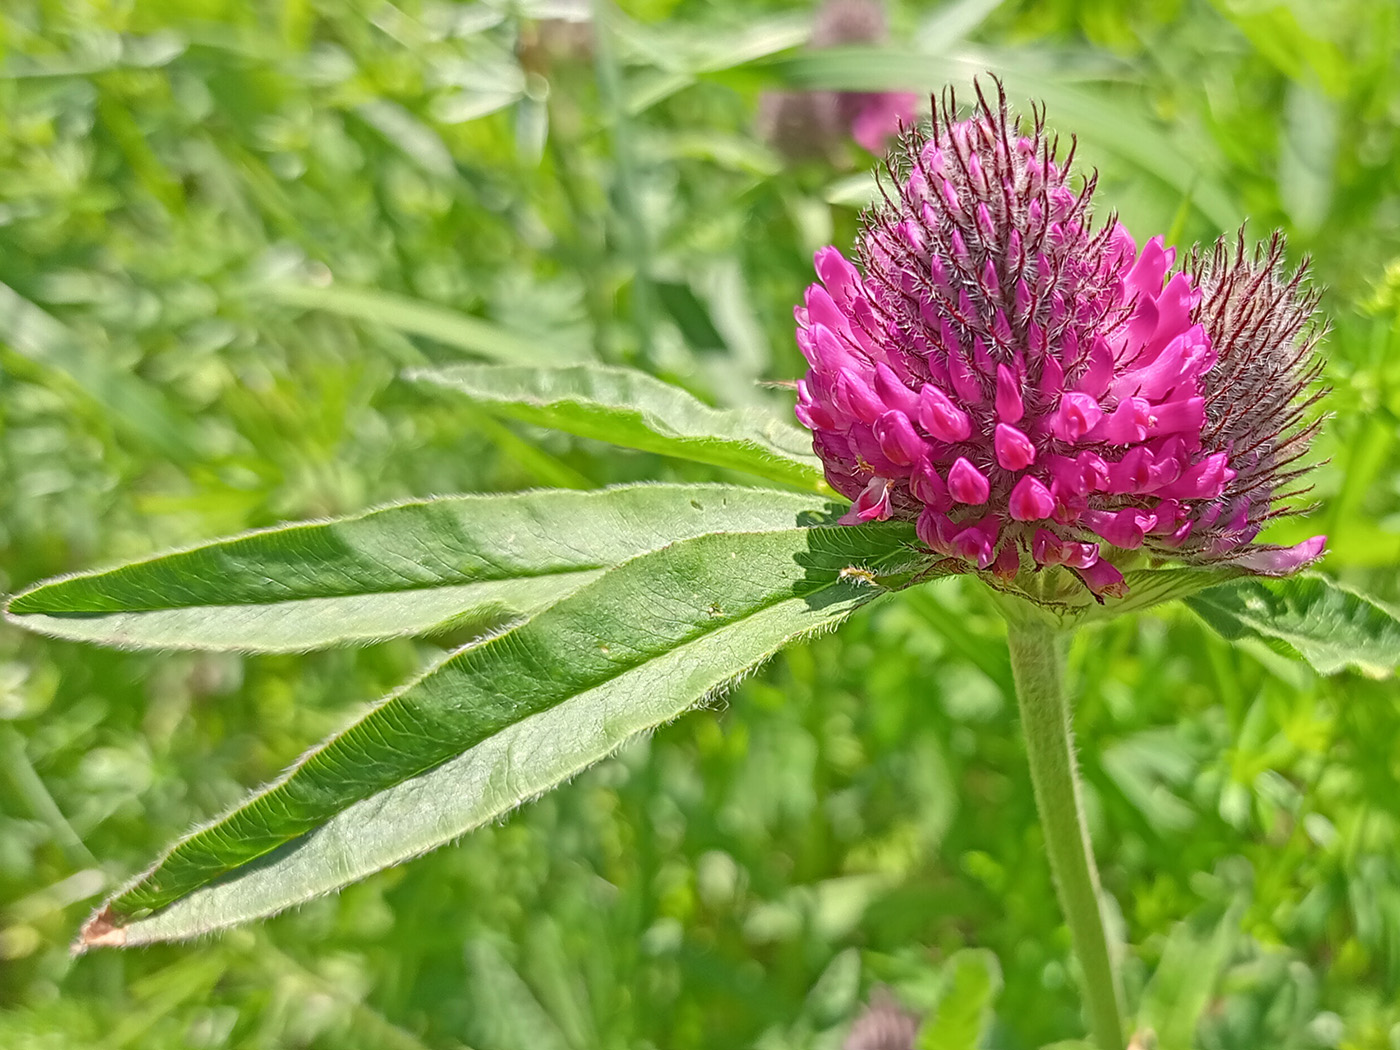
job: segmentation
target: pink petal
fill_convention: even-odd
[[[915,523],[916,533],[922,542],[937,552],[946,555],[953,554],[952,538],[958,529],[946,514],[937,511],[932,506],[926,506]]]
[[[1151,452],[1145,447],[1140,445],[1131,448],[1121,460],[1109,466],[1109,491],[1115,493],[1136,493],[1144,491],[1153,481],[1152,469],[1155,465],[1155,460]]]
[[[807,289],[805,298],[808,314],[808,322],[811,326],[826,325],[836,331],[848,334],[850,329],[850,322],[845,313],[838,307],[826,289],[821,284],[812,284]]]
[[[873,388],[877,396],[890,408],[896,409],[907,417],[916,418],[919,402],[918,395],[901,381],[889,365],[882,362],[876,365],[873,384]]]
[[[864,290],[859,272],[835,246],[826,246],[817,250],[814,256],[815,269],[833,300],[839,304],[848,306],[851,301]]]
[[[803,425],[812,430],[825,429],[832,430],[837,429],[836,421],[828,412],[826,408],[818,403],[804,399],[797,402],[794,408],[794,413]]]
[[[1182,432],[1199,434],[1205,420],[1204,405],[1204,397],[1190,397],[1151,406],[1149,410],[1148,423],[1148,436],[1157,436]]]
[[[1129,592],[1129,588],[1119,570],[1106,560],[1099,559],[1090,566],[1074,570],[1095,595],[1119,598],[1125,597]]]
[[[1067,392],[1061,396],[1059,405],[1051,422],[1051,430],[1055,437],[1062,441],[1076,442],[1095,427],[1105,414],[1096,399],[1083,392]]]
[[[1032,544],[1032,554],[1037,563],[1044,566],[1066,565],[1075,568],[1086,568],[1099,559],[1099,544],[1066,541],[1047,529],[1041,528],[1036,530]]]
[[[1113,412],[1100,420],[1087,436],[1091,439],[1119,445],[1125,445],[1141,441],[1145,438],[1150,404],[1141,397],[1131,397],[1122,401]]]
[[[1327,537],[1319,534],[1292,547],[1283,548],[1262,546],[1233,560],[1234,564],[1260,574],[1274,576],[1289,574],[1319,559],[1325,551]]]
[[[1114,370],[1112,352],[1103,336],[1095,336],[1091,342],[1088,353],[1088,367],[1075,384],[1075,389],[1096,398],[1102,397],[1106,392],[1113,377]]]
[[[869,482],[854,503],[851,509],[838,520],[839,523],[849,525],[888,519],[891,512],[889,489],[892,483],[891,479],[875,476]]]
[[[1175,532],[1181,523],[1186,520],[1186,512],[1182,505],[1175,500],[1167,499],[1157,503],[1153,510],[1156,521],[1155,525],[1149,530],[1149,534],[1167,536]]]
[[[948,474],[948,490],[953,499],[960,503],[975,505],[985,503],[990,493],[990,486],[987,478],[964,457],[959,457],[954,463]]]
[[[859,421],[868,425],[873,423],[885,412],[885,405],[875,394],[868,384],[855,371],[845,370],[836,375],[835,392],[837,405]]]
[[[909,480],[910,491],[916,499],[928,506],[945,511],[951,505],[947,486],[935,469],[929,457],[925,454],[915,462]]]
[[[980,404],[985,400],[980,380],[960,350],[961,345],[955,336],[949,337],[945,335],[945,347],[948,351],[948,368],[950,380],[954,391],[963,402],[969,404]],[[947,322],[947,331],[951,332],[951,324]]]
[[[882,451],[891,462],[899,466],[910,466],[925,454],[926,446],[904,414],[898,411],[888,411],[877,420],[873,429]]]
[[[1006,542],[996,556],[991,569],[994,575],[1006,582],[1013,580],[1020,571],[1020,553],[1015,544],[1011,542]]]
[[[926,383],[920,391],[916,419],[932,437],[950,443],[966,440],[971,435],[971,423],[967,414],[955,406],[947,396],[932,383]]]
[[[997,423],[994,434],[994,448],[997,461],[1005,470],[1023,470],[1035,462],[1036,450],[1029,438],[1019,429],[1004,423]]]
[[[1150,239],[1143,247],[1137,261],[1128,275],[1126,283],[1131,293],[1155,299],[1162,289],[1162,281],[1174,255],[1169,256],[1163,247],[1164,240],[1160,235]]]
[[[1038,390],[1047,400],[1060,393],[1064,389],[1065,379],[1064,369],[1059,359],[1054,356],[1046,356],[1042,362],[1042,371],[1038,386]],[[1067,352],[1066,358],[1072,360],[1072,355]]]
[[[863,357],[856,354],[851,346],[828,325],[818,324],[808,329],[809,361],[814,369],[830,373],[850,372],[864,376],[871,376],[870,365]]]
[[[1009,498],[1009,509],[1011,517],[1018,521],[1038,521],[1049,517],[1055,508],[1055,501],[1049,489],[1039,480],[1028,476],[1022,478],[1013,489]]]
[[[1220,452],[1211,455],[1186,470],[1172,483],[1159,490],[1162,496],[1183,499],[1195,499],[1214,500],[1220,496],[1226,484],[1236,476],[1236,472],[1227,466],[1228,457],[1226,453]],[[1214,524],[1202,521],[1203,525]]]
[[[1013,423],[1019,421],[1024,414],[1024,406],[1020,390],[1020,384],[1014,373],[1005,365],[997,365],[997,372],[995,406],[998,417],[1005,422]]]
[[[976,524],[957,533],[953,538],[953,546],[956,552],[966,559],[975,563],[979,569],[986,569],[992,562],[995,544],[998,536],[1000,523],[995,517],[988,516]]]
[[[1147,533],[1156,523],[1155,516],[1135,508],[1125,508],[1116,512],[1085,510],[1080,519],[1081,523],[1102,537],[1113,546],[1125,549],[1135,549],[1141,546]]]

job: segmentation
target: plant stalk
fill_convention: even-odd
[[[1084,815],[1072,739],[1070,711],[1063,692],[1059,638],[1051,625],[1033,620],[1010,619],[1008,641],[1037,807],[1058,897],[1070,930],[1073,948],[1081,966],[1091,1033],[1100,1050],[1125,1050],[1118,982],[1109,947],[1101,904],[1100,885]]]

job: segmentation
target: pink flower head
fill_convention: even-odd
[[[797,314],[797,341],[811,368],[798,386],[797,417],[811,429],[830,484],[855,503],[843,521],[914,520],[921,540],[937,552],[1010,578],[1026,557],[1036,567],[1066,565],[1097,595],[1127,593],[1112,552],[1139,549],[1197,564],[1228,563],[1269,576],[1291,572],[1321,556],[1324,536],[1288,548],[1252,543],[1263,524],[1288,510],[1278,507],[1317,426],[1304,418],[1319,394],[1306,395],[1321,369],[1312,317],[1318,299],[1283,269],[1282,236],[1253,252],[1221,241],[1174,269],[1175,253],[1156,236],[1140,246],[1114,218],[1096,228],[1090,207],[1095,178],[1071,181],[1072,154],[1060,161],[1039,113],[1027,134],[1007,111],[1004,93],[990,106],[979,88],[975,112],[958,122],[951,92],[927,128],[908,132],[886,166],[896,185],[863,219],[855,266],[832,246],[816,253],[817,276]]]

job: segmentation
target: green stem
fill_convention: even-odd
[[[1118,983],[1108,944],[1101,904],[1099,880],[1084,816],[1072,740],[1071,716],[1062,689],[1059,638],[1050,625],[1032,620],[1010,620],[1008,639],[1012,668],[1018,696],[1035,797],[1057,893],[1071,933],[1073,947],[1082,969],[1085,996],[1092,1034],[1100,1050],[1125,1050]]]

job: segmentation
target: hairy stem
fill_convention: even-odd
[[[1110,953],[1101,905],[1099,880],[1084,816],[1072,740],[1071,720],[1062,685],[1059,637],[1048,624],[1032,620],[1009,621],[1009,647],[1035,796],[1057,893],[1071,933],[1073,946],[1083,972],[1084,992],[1092,1034],[1100,1050],[1124,1050],[1124,1037],[1117,978]]]

